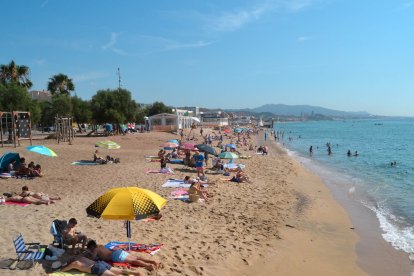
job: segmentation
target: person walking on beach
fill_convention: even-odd
[[[267,138],[267,132],[265,130],[264,135],[264,139],[266,142]]]

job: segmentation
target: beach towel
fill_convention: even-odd
[[[175,164],[182,164],[185,162],[181,159],[172,159],[168,162]]]
[[[190,201],[188,193],[187,195],[176,195],[169,197],[172,199],[176,200],[180,200],[184,202],[188,202]]]
[[[159,157],[158,156],[148,155],[143,156],[146,158],[154,158],[159,159]]]
[[[31,180],[32,180],[36,177],[25,175],[19,175],[14,177],[16,177],[16,179]]]
[[[70,270],[72,271],[64,272],[59,272],[61,271],[54,272],[48,275],[64,276],[74,275],[83,276],[87,276],[91,275],[92,276],[93,274],[86,273],[77,271],[75,270]]]
[[[151,244],[147,245],[143,244],[139,244],[131,242],[130,245],[131,250],[129,251],[131,252],[135,251],[136,252],[143,252],[152,255],[156,254],[160,249],[162,246],[162,244]],[[128,251],[128,247],[129,243],[127,242],[120,242],[112,241],[103,246],[111,251],[120,250],[124,250]]]
[[[9,173],[1,173],[0,176],[0,178],[7,179],[12,177],[13,176]]]
[[[29,203],[18,202],[14,202],[8,201],[9,202],[4,202],[1,204],[8,205],[16,205],[24,207],[29,205]]]
[[[71,165],[99,165],[99,163],[93,161],[81,160],[80,161],[76,161],[71,163]]]
[[[171,196],[175,196],[188,195],[188,190],[186,189],[177,189],[171,192]]]
[[[240,168],[243,169],[245,168],[245,165],[241,164],[237,164],[231,163],[233,164],[224,164],[223,167],[229,169],[229,170],[234,169]]]
[[[166,181],[161,187],[166,188],[190,188],[191,184],[187,184],[182,180],[174,179],[170,179]]]
[[[145,172],[147,173],[145,174],[154,173],[170,174],[174,174],[174,171],[172,169],[168,168],[164,169],[155,170],[151,169],[147,169]]]

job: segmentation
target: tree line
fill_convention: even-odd
[[[54,124],[54,119],[56,115],[67,116],[72,116],[77,123],[90,123],[97,124],[112,123],[121,124],[129,122],[143,122],[145,116],[150,116],[161,113],[172,113],[171,109],[161,102],[154,102],[153,104],[143,107],[131,98],[131,92],[125,89],[112,89],[100,90],[89,100],[84,100],[79,97],[71,94],[76,89],[72,79],[66,75],[61,73],[50,77],[46,88],[52,95],[51,101],[47,101],[32,99],[28,92],[33,84],[30,79],[30,71],[29,67],[22,65],[17,65],[13,60],[8,64],[0,65],[0,111],[8,112],[11,111],[30,111],[32,124],[35,125],[49,126]]]

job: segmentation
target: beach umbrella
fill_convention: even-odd
[[[186,150],[196,150],[195,145],[192,143],[185,143],[181,145],[180,148]]]
[[[20,164],[20,158],[19,153],[11,152],[7,152],[9,153],[5,153],[1,158],[0,156],[0,171],[8,171],[8,167],[11,162],[16,161],[15,167],[16,166]]]
[[[222,159],[232,159],[239,158],[238,155],[232,152],[223,152],[219,154],[218,153],[218,157]]]
[[[170,140],[166,141],[169,142],[174,143],[178,145],[179,143],[179,141],[175,139]]]
[[[223,132],[228,133],[226,134],[231,133],[231,130],[229,129],[224,129]]]
[[[27,150],[33,152],[43,155],[49,156],[52,157],[57,157],[57,154],[52,150],[42,145],[34,145],[26,147]]]
[[[217,155],[217,152],[211,147],[205,144],[201,144],[194,146],[200,150],[200,151],[205,152],[206,152],[213,155]]]
[[[115,142],[107,140],[108,141],[101,141],[96,143],[95,146],[96,147],[107,149],[119,149],[121,146]]]
[[[236,133],[240,133],[244,130],[241,128],[235,128],[234,131]]]
[[[234,148],[232,149],[237,149],[237,146],[234,144],[229,144],[225,145],[225,147]]]
[[[167,142],[162,145],[160,146],[167,150],[170,150],[178,147],[178,144],[171,142]]]
[[[167,202],[164,198],[154,192],[146,189],[135,187],[122,187],[118,188],[114,188],[110,189],[92,203],[86,210],[87,215],[92,217],[101,218],[101,217],[106,220],[126,220],[127,237],[130,245],[131,232],[130,225],[130,220],[139,220],[154,216],[159,214],[160,210]]]

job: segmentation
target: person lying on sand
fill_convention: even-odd
[[[43,204],[48,205],[52,203],[54,203],[54,201],[50,200],[44,200],[35,198],[31,196],[25,196],[23,197],[19,195],[13,195],[15,196],[5,197],[5,202],[15,202],[32,204],[39,205]]]
[[[99,155],[99,150],[96,149],[94,155],[93,159],[94,161],[95,162],[101,164],[106,164],[107,162],[107,160],[103,158]]]
[[[141,257],[135,256],[125,251],[121,250],[112,251],[108,249],[101,245],[97,245],[97,244],[94,240],[90,240],[87,245],[87,249],[91,254],[91,259],[96,259],[96,257],[104,261],[127,263],[137,266],[143,267],[150,271],[156,270],[159,267],[160,263],[152,260]]]
[[[22,191],[19,195],[19,196],[24,197],[30,196],[37,199],[49,201],[52,200],[59,200],[62,199],[58,196],[50,196],[44,193],[40,192],[30,192],[28,186],[24,186],[22,187]]]
[[[133,271],[126,269],[121,269],[113,267],[107,263],[103,261],[98,261],[96,262],[85,257],[80,257],[73,260],[67,265],[61,268],[60,272],[66,272],[72,270],[72,269],[91,274],[96,275],[103,275],[107,276],[114,275],[139,275],[137,276],[143,275],[137,271]]]
[[[223,181],[228,181],[240,183],[245,182],[252,183],[248,176],[243,172],[241,168],[238,168],[237,171],[236,175],[234,176],[230,179],[220,179]]]
[[[62,232],[63,236],[63,240],[65,244],[70,245],[72,245],[72,250],[74,250],[77,243],[82,243],[82,249],[83,251],[85,247],[88,240],[87,236],[79,231],[76,230],[77,221],[75,218],[71,218],[68,222],[67,226],[66,226]]]

